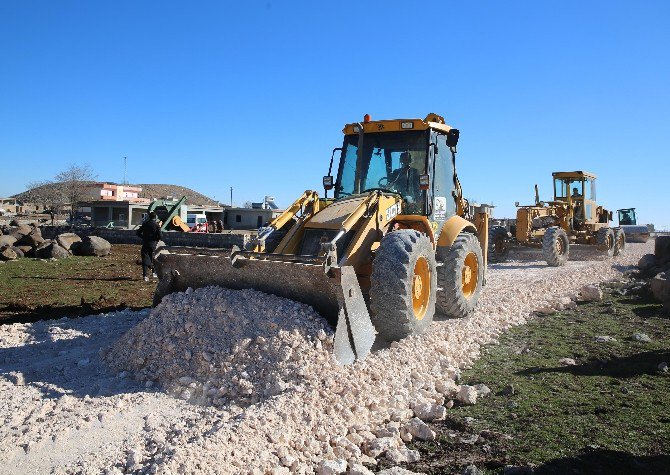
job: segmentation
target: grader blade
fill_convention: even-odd
[[[324,270],[323,259],[295,256],[243,252],[235,249],[231,252],[220,251],[188,249],[160,253],[155,260],[156,270],[160,280],[154,295],[154,305],[158,305],[164,296],[174,292],[182,292],[189,288],[195,289],[210,286],[218,286],[235,290],[252,289],[297,301],[310,305],[336,328],[335,341],[335,357],[342,364],[349,364],[358,359],[363,359],[370,351],[375,339],[375,333],[353,267],[336,268],[328,275]]]

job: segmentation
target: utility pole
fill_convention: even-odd
[[[232,208],[233,204],[233,188],[231,185],[230,190],[230,205]]]

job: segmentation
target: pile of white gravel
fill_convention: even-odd
[[[165,390],[193,403],[223,406],[232,403],[244,407],[301,385],[304,376],[322,372],[332,363],[332,332],[322,317],[309,306],[253,290],[234,291],[217,287],[208,287],[169,295],[152,311],[150,316],[120,338],[105,355],[105,359],[114,369],[131,372],[139,380],[150,386],[157,384]]]
[[[459,382],[459,373],[479,356],[481,346],[493,342],[505,328],[523,323],[539,309],[571,307],[582,286],[616,278],[653,248],[653,242],[629,245],[625,255],[611,260],[569,261],[565,267],[549,268],[541,261],[514,261],[489,267],[486,286],[475,314],[466,319],[435,321],[427,334],[402,340],[348,367],[337,366],[331,354],[332,334],[308,307],[257,292],[207,289],[170,296],[150,314],[119,313],[124,324],[119,325],[113,314],[76,320],[43,322],[0,327],[0,463],[13,473],[55,472],[59,473],[128,472],[153,473],[338,473],[363,463],[372,468],[380,457],[396,462],[416,460],[419,454],[407,449],[406,441],[436,436],[424,422],[443,418],[453,404],[476,402],[480,390]],[[59,434],[59,426],[71,427],[70,432]]]

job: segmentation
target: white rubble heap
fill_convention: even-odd
[[[624,256],[608,260],[571,261],[563,268],[547,268],[542,261],[512,261],[490,267],[478,309],[472,317],[459,320],[436,320],[428,333],[400,341],[351,366],[338,366],[332,356],[332,330],[308,306],[253,291],[234,291],[210,288],[170,296],[153,311],[126,311],[79,318],[0,326],[0,466],[8,473],[347,473],[364,473],[382,457],[394,463],[417,460],[419,454],[404,445],[414,438],[429,440],[436,435],[425,422],[444,418],[460,391],[468,403],[483,393],[477,388],[461,390],[457,375],[478,358],[481,345],[495,342],[501,331],[524,322],[540,308],[571,307],[564,299],[575,300],[582,286],[615,278],[653,248],[653,242],[628,245]]]

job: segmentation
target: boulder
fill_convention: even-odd
[[[594,301],[599,302],[603,300],[603,293],[599,286],[590,284],[591,285],[585,285],[581,287],[580,292],[581,300],[588,302]]]
[[[413,436],[413,438],[424,441],[428,441],[435,440],[436,435],[425,422],[421,421],[421,419],[414,417],[404,426],[405,430]]]
[[[60,246],[67,250],[71,250],[72,244],[82,242],[82,240],[77,234],[73,233],[62,233],[56,237],[56,240]]]
[[[657,262],[661,265],[665,263],[670,262],[670,236],[657,236],[655,240],[655,245],[654,254]]]
[[[108,255],[111,250],[111,244],[104,239],[96,236],[85,236],[79,245],[75,246],[74,252],[78,255],[85,256],[96,256],[100,257]]]
[[[24,257],[29,257],[33,255],[34,253],[34,248],[30,246],[14,246],[18,249],[23,252]]]
[[[45,241],[40,232],[33,232],[24,236],[17,240],[15,245],[37,247]]]
[[[637,266],[641,274],[645,276],[653,275],[658,272],[657,267],[657,262],[656,257],[652,254],[644,254],[640,259]]]
[[[11,246],[15,244],[17,239],[13,236],[9,235],[0,235],[0,247]]]
[[[478,395],[477,390],[474,386],[462,385],[459,391],[456,396],[456,400],[463,404],[467,405],[471,405],[476,404]]]
[[[16,238],[17,240],[24,236],[31,234],[32,230],[34,229],[27,225],[20,225],[13,228],[10,234]]]
[[[14,246],[10,246],[9,248],[15,252],[18,258],[22,258],[25,257],[25,252],[24,254],[23,250],[18,247]]]
[[[429,402],[422,402],[417,404],[414,408],[414,415],[420,419],[424,421],[430,421],[441,420],[446,417],[446,408],[441,405]]]
[[[70,253],[66,250],[60,246],[54,241],[46,241],[35,249],[35,256],[38,258],[45,259],[56,258],[56,259],[69,257]]]
[[[8,261],[17,259],[17,254],[13,251],[11,247],[7,246],[6,246],[0,249],[0,260],[4,261]]]
[[[670,310],[670,271],[666,271],[658,274],[652,279],[651,284],[651,289],[652,293],[656,299],[662,303],[666,309]]]

